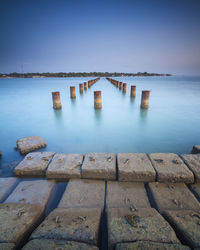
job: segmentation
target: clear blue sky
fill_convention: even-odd
[[[200,75],[200,0],[106,0],[28,0],[0,0],[0,73],[21,72],[21,65],[24,64],[24,72],[85,72],[98,71],[121,72],[148,72],[182,74],[193,74]]]

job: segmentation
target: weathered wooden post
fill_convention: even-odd
[[[62,105],[61,107],[60,93],[61,92],[52,92],[53,107],[55,109],[61,109]]]
[[[121,81],[119,84],[119,88],[121,91],[123,84]]]
[[[126,93],[127,85],[126,83],[123,83],[123,93]]]
[[[70,95],[72,99],[76,98],[75,90],[75,86],[70,86]]]
[[[84,82],[84,90],[87,90],[87,82]]]
[[[98,109],[102,108],[102,104],[101,91],[94,91],[94,105],[95,109]]]
[[[136,86],[131,86],[131,96],[133,99],[136,95]]]
[[[149,103],[150,91],[144,90],[146,91],[142,91],[141,104],[141,108],[143,109],[147,109],[149,105]]]
[[[79,88],[80,94],[83,94],[83,84],[79,84]]]

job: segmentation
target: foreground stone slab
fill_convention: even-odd
[[[125,207],[129,208],[133,210],[139,208],[146,208],[150,207],[149,201],[146,192],[145,188],[143,183],[124,182],[120,182],[108,181],[107,186],[106,207],[109,208],[116,208]]]
[[[200,210],[196,211],[196,212],[192,210],[174,211],[171,211],[169,210],[164,212],[164,214],[168,220],[184,238],[188,243],[191,247],[196,248],[200,248]]]
[[[26,156],[23,161],[21,161],[14,171],[15,176],[24,177],[44,177],[46,172],[47,167],[53,156],[54,156],[55,152],[36,152],[34,153],[30,153],[27,155]]]
[[[7,199],[5,202],[8,203],[13,203],[32,204],[38,204],[45,208],[47,204],[49,197],[53,187],[54,187],[54,183],[53,181],[39,180],[35,180],[33,181],[23,181],[21,182]]]
[[[162,212],[165,210],[178,210],[189,209],[200,210],[200,204],[192,193],[187,187],[184,183],[161,183],[155,182],[157,183],[150,183],[148,184],[152,193],[157,206],[159,211]]]
[[[38,136],[31,136],[27,137],[18,139],[16,143],[19,150],[21,154],[25,154],[40,148],[46,147],[46,143],[44,139],[42,137]]]
[[[157,173],[157,181],[162,182],[175,182],[192,183],[194,182],[194,178],[193,174],[187,167],[178,155],[171,153],[152,153],[154,154],[149,154],[150,158]]]
[[[77,179],[70,179],[66,189],[58,206],[60,208],[71,208],[75,207],[84,208],[99,208],[103,209],[104,205],[105,187],[105,183],[106,182],[97,180]]]
[[[6,178],[0,178],[0,201],[1,203],[12,190],[17,184],[19,180],[17,178],[13,177],[10,177]]]
[[[53,158],[52,162],[49,165],[46,174],[48,179],[62,179],[77,178],[81,178],[81,167],[83,159],[83,155],[79,154],[56,154]]]
[[[33,229],[40,219],[42,215],[43,210],[41,206],[39,205],[22,204],[10,203],[3,203],[5,204],[0,204],[0,243],[13,243],[17,246],[19,244],[21,240],[25,239],[27,236]]]
[[[180,243],[176,236],[175,232],[173,230],[167,222],[155,209],[151,208],[143,208],[136,210],[138,211],[132,212],[126,208],[110,208],[107,213],[108,231],[108,239],[109,249],[113,249],[117,243],[129,242],[134,241],[150,241],[164,243]]]
[[[83,243],[76,242],[72,241],[63,241],[49,240],[45,240],[35,239],[37,240],[32,240],[27,243],[22,249],[25,250],[46,250],[87,250],[85,249],[92,250],[96,250],[100,249],[98,247]]]
[[[200,154],[184,154],[182,155],[181,155],[188,167],[193,173],[195,178],[195,182],[196,182],[200,183]]]
[[[93,208],[66,208],[62,209],[58,208],[52,212],[34,232],[31,236],[31,239],[52,239],[57,240],[76,241],[94,245],[98,245],[99,232],[101,213],[101,209]]]
[[[200,145],[195,145],[195,147],[194,145],[191,153],[194,154],[199,154],[200,152]]]
[[[14,250],[15,248],[15,244],[11,243],[0,243],[0,249],[3,250]]]
[[[88,153],[90,154],[86,154],[82,167],[82,178],[93,179],[116,180],[116,162],[115,155],[112,153]]]
[[[197,184],[192,184],[191,187],[199,197],[200,199],[200,183],[195,183]]]
[[[156,175],[156,173],[149,159],[146,154],[123,153],[122,153],[117,154],[118,169],[119,181],[127,181],[146,182],[150,182],[155,181]]]

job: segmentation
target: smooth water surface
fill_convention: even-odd
[[[23,137],[34,135],[42,136],[47,141],[47,146],[43,151],[52,151],[66,153],[111,152],[117,153],[120,152],[165,152],[186,153],[190,152],[194,144],[200,144],[200,77],[182,77],[175,76],[171,77],[130,77],[114,78],[127,83],[127,93],[123,95],[120,90],[113,85],[104,78],[102,78],[82,95],[79,94],[78,84],[93,78],[62,78],[18,79],[0,79],[0,150],[4,154],[1,163],[9,162],[21,159],[19,152],[14,151],[17,139]],[[149,110],[140,110],[141,90],[151,90]],[[61,91],[62,110],[53,110],[51,91]],[[94,105],[93,92],[96,90],[102,90],[102,102],[103,106],[101,110],[95,110]],[[76,100],[71,100],[69,90],[70,85],[76,86]],[[130,98],[130,85],[136,85],[137,95],[135,99]]]

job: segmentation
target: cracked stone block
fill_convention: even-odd
[[[104,205],[105,187],[105,181],[96,180],[78,179],[70,179],[66,189],[58,206],[60,208],[67,208],[71,207],[71,208],[75,207],[84,208],[99,208],[103,209]]]
[[[193,174],[184,163],[181,158],[177,155],[172,153],[152,153],[154,154],[149,154],[149,156],[155,169],[157,173],[157,181],[162,182],[174,182],[193,183],[194,181],[194,176]]]
[[[150,182],[155,181],[156,175],[156,173],[149,159],[146,154],[141,154],[143,153],[138,154],[132,153],[120,153],[117,155],[118,169],[119,181],[125,181],[146,182]]]
[[[81,178],[81,167],[83,159],[83,155],[79,154],[56,154],[53,158],[51,162],[48,167],[46,174],[48,179],[62,179],[77,178]]]
[[[19,180],[18,178],[13,177],[9,177],[7,178],[0,178],[0,202],[2,202],[8,195],[17,184]]]
[[[98,245],[99,233],[101,214],[101,209],[93,208],[58,208],[51,212],[50,214],[34,232],[31,236],[31,239],[49,239],[71,241],[76,241],[85,243],[93,245]]]
[[[199,154],[200,152],[200,145],[194,145],[191,153],[194,154]]]
[[[16,248],[15,244],[11,243],[0,243],[0,249],[3,250],[15,250]]]
[[[119,182],[109,181],[107,182],[107,186],[106,207],[109,208],[116,208],[125,207],[129,208],[133,210],[139,208],[146,208],[150,207],[150,205],[144,185],[144,183],[123,182]]]
[[[31,153],[27,154],[25,158],[18,164],[14,171],[15,176],[24,177],[44,177],[46,172],[47,167],[49,163],[53,157],[55,153],[56,152],[34,152],[36,153]]]
[[[87,250],[98,250],[99,248],[95,246],[84,243],[77,242],[71,241],[60,241],[44,239],[35,239],[37,240],[32,240],[27,243],[22,249],[23,250],[45,250]]]
[[[13,243],[17,246],[21,241],[27,237],[29,233],[33,230],[38,223],[41,218],[43,214],[43,210],[41,206],[39,205],[22,204],[10,203],[2,203],[4,204],[0,204],[0,243]]]
[[[193,172],[195,178],[195,182],[196,182],[200,183],[200,154],[182,154],[181,156],[187,165],[189,169]]]
[[[138,241],[150,241],[164,243],[180,243],[177,238],[175,233],[168,223],[155,209],[151,208],[141,208],[136,211],[132,212],[127,208],[109,208],[107,212],[108,234],[108,241],[109,249],[113,249],[117,243],[129,242]]]
[[[93,179],[115,180],[116,180],[116,162],[115,155],[112,153],[88,153],[90,154],[86,154],[82,167],[82,178]]]
[[[196,248],[200,249],[200,210],[196,211],[192,210],[184,210],[180,211],[168,210],[164,212],[164,215],[167,219],[182,236],[188,244],[191,247],[196,249]]]
[[[148,184],[159,211],[162,213],[165,210],[178,210],[189,209],[200,210],[200,204],[192,193],[187,187],[184,183],[161,183],[155,182],[157,183],[150,183]]]
[[[192,184],[191,187],[199,197],[200,200],[200,183],[195,183],[197,184]]]
[[[21,154],[25,154],[35,150],[38,149],[45,147],[46,147],[46,143],[44,139],[42,137],[38,136],[28,136],[30,137],[21,138],[17,140],[16,145],[17,143],[17,148],[18,148]]]

